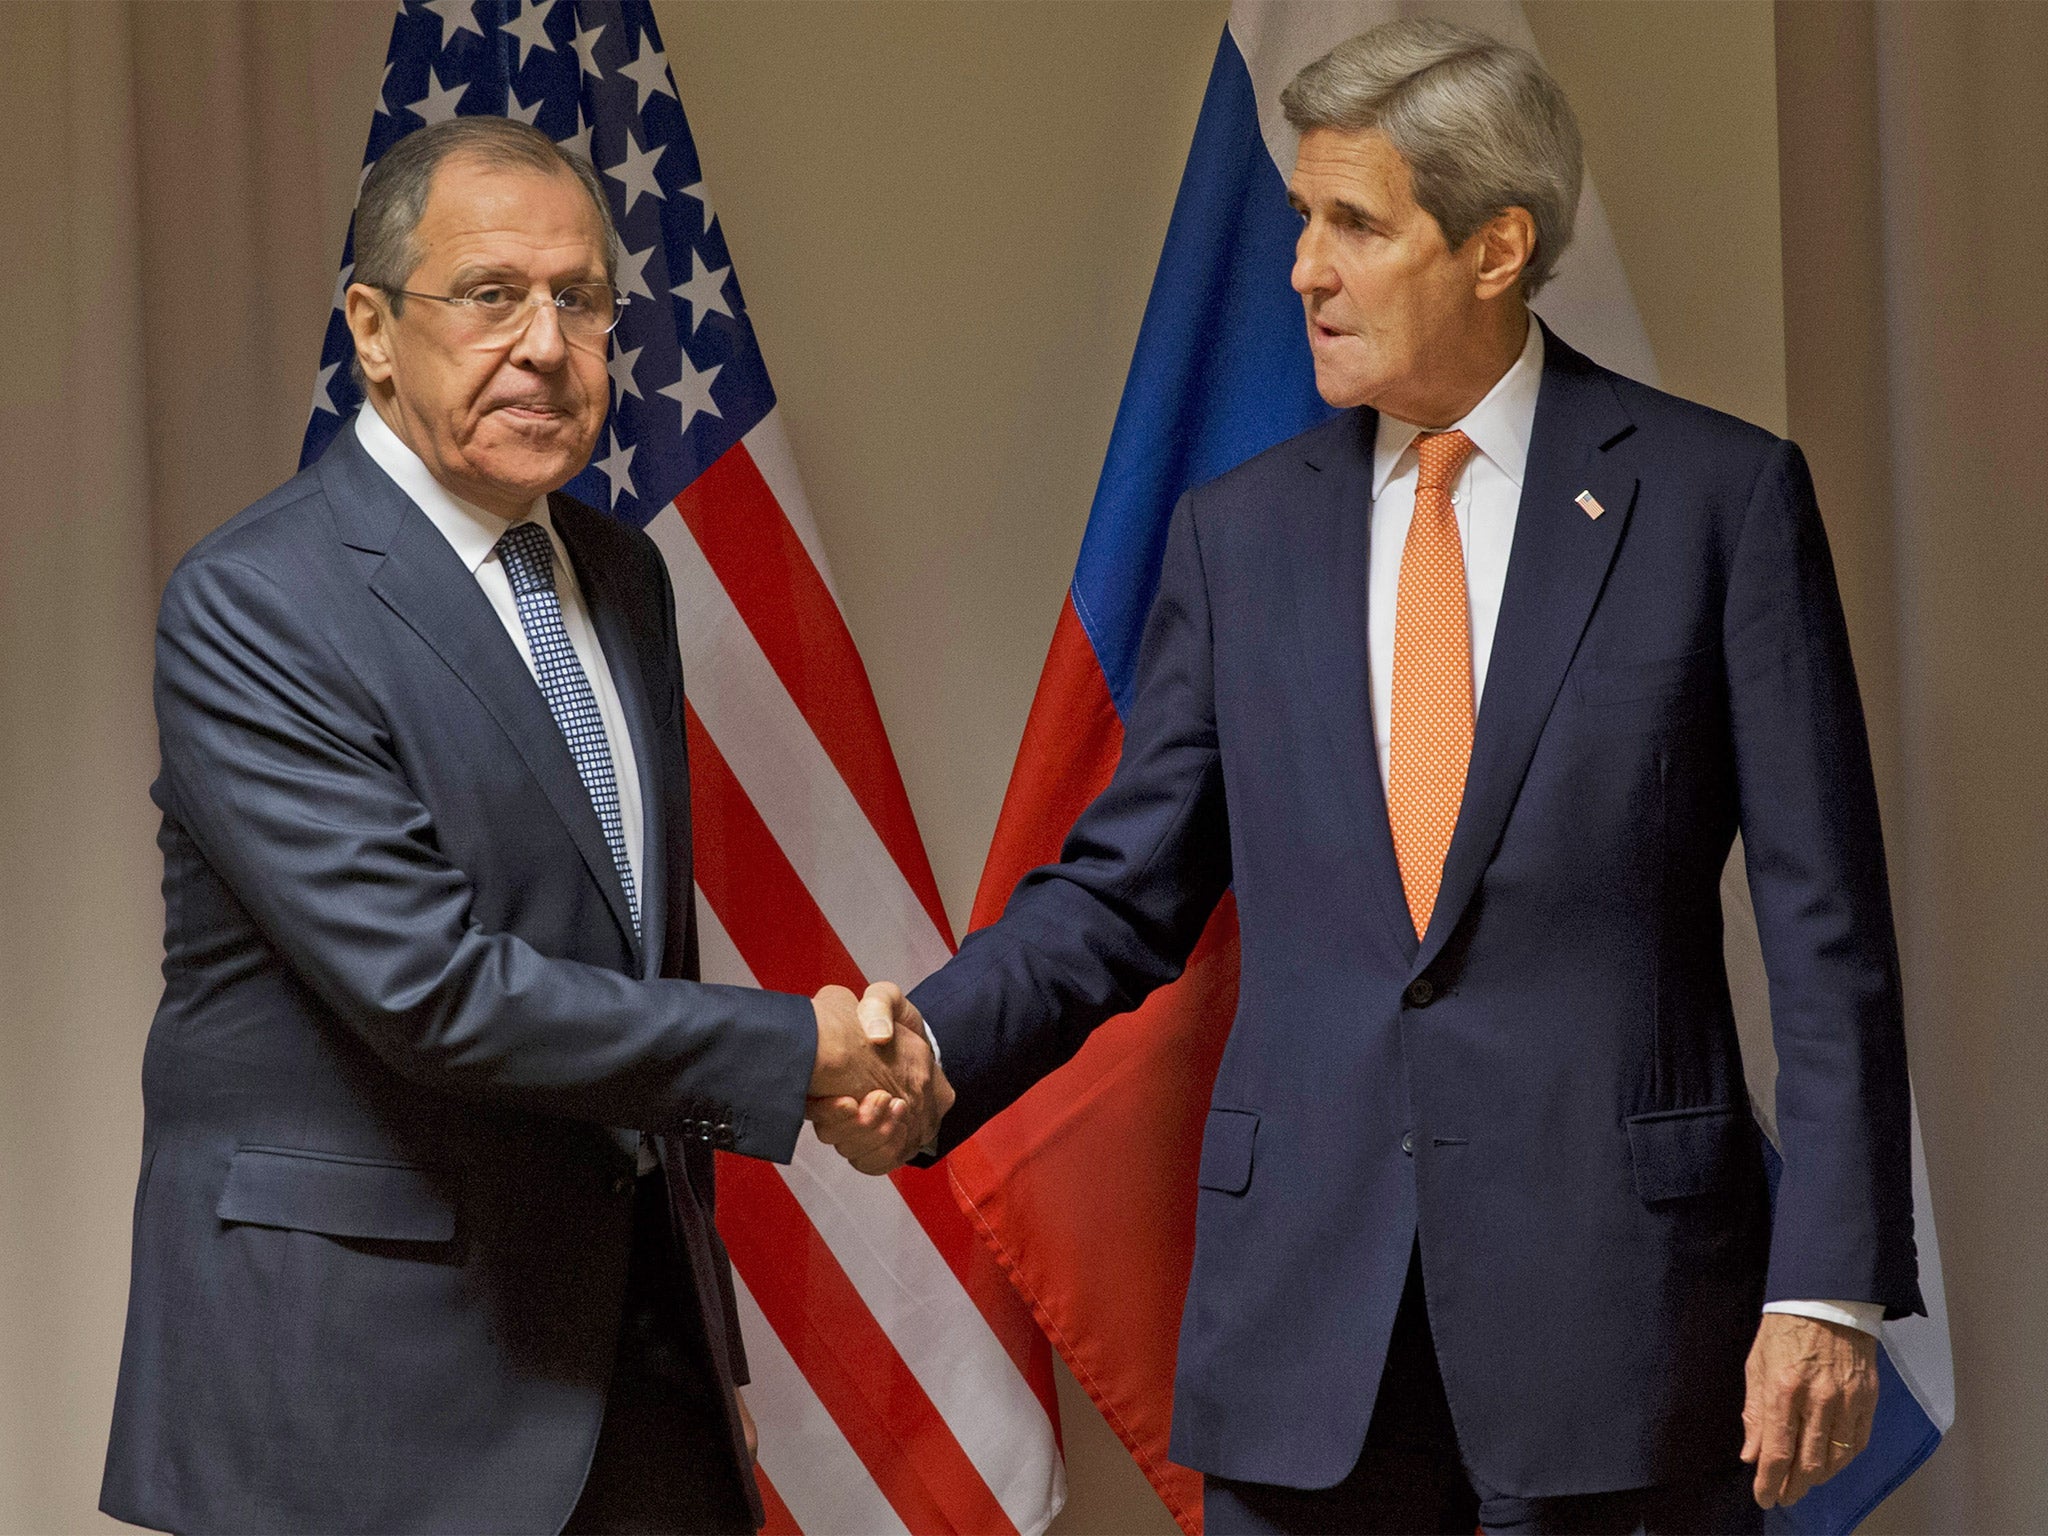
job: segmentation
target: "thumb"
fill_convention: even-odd
[[[892,983],[878,982],[868,987],[857,1008],[857,1015],[866,1038],[875,1044],[886,1044],[895,1037],[896,1015],[903,998],[901,990]]]

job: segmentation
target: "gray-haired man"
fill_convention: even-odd
[[[812,1093],[877,1090],[917,1121],[928,1058],[921,1040],[872,1051],[843,988],[806,998],[698,983],[680,666],[670,583],[648,538],[555,492],[587,462],[609,399],[605,349],[616,310],[610,218],[594,174],[529,126],[461,117],[399,140],[365,182],[347,313],[369,402],[320,461],[200,543],[167,584],[156,645],[167,981],[144,1061],[144,1145],[126,1338],[101,1503],[118,1518],[177,1531],[751,1531],[761,1520],[730,1271],[712,1219],[714,1148],[787,1161]]]
[[[1580,184],[1579,140],[1568,104],[1531,56],[1454,25],[1408,20],[1361,35],[1302,72],[1282,98],[1301,141],[1289,195],[1303,222],[1294,265],[1321,395],[1345,414],[1189,493],[1173,519],[1115,780],[1079,819],[1065,849],[901,1009],[928,1017],[958,1099],[939,1135],[945,1151],[1076,1051],[1090,1029],[1177,973],[1227,886],[1242,930],[1241,992],[1201,1151],[1196,1248],[1177,1361],[1172,1455],[1206,1474],[1209,1532],[1738,1531],[1841,1467],[1869,1434],[1876,1319],[1917,1310],[1899,988],[1871,774],[1839,604],[1809,479],[1789,442],[1604,371],[1533,321],[1525,304],[1566,249]],[[1741,827],[1773,996],[1786,1167],[1771,1216],[1720,950],[1719,876]],[[912,1144],[841,1105],[820,1130],[867,1168]]]

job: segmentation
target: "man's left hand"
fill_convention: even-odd
[[[1791,1504],[1841,1470],[1862,1450],[1868,1439],[1878,1395],[1874,1336],[1859,1329],[1797,1315],[1766,1312],[1747,1362],[1742,1461],[1755,1464],[1754,1497],[1762,1508]]]
[[[739,1412],[746,1449],[750,1465],[758,1464],[758,1429],[742,1395],[735,1391],[735,1401]]]

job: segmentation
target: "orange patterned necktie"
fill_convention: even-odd
[[[1463,432],[1454,431],[1417,437],[1419,461],[1414,512],[1404,547],[1399,576],[1391,698],[1388,809],[1397,861],[1418,939],[1428,928],[1461,804],[1473,743],[1474,709],[1470,628],[1465,563],[1450,490],[1475,446]]]

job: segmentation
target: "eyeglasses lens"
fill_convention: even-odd
[[[609,287],[581,285],[557,291],[552,301],[557,323],[565,337],[582,342],[601,338],[615,327],[619,313],[616,296]],[[528,290],[495,285],[466,294],[468,311],[483,334],[497,336],[519,330],[530,323],[529,309],[538,306]]]

